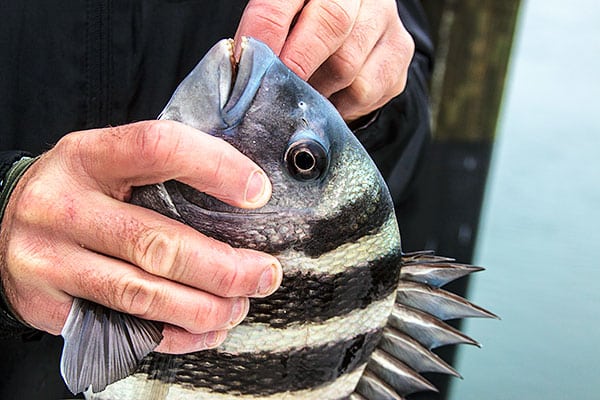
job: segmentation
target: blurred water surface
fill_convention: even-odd
[[[524,0],[522,7],[484,206],[475,262],[488,269],[474,278],[469,297],[477,303],[490,309],[501,316],[501,321],[476,320],[467,322],[465,328],[468,334],[481,341],[483,349],[461,347],[457,367],[464,379],[453,382],[450,399],[455,400],[509,400],[600,399],[600,199],[600,6],[596,0]]]

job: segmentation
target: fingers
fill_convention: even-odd
[[[306,4],[298,18],[297,22],[290,33],[280,54],[281,60],[293,71],[303,79],[307,80],[321,64],[331,56],[348,38],[358,16],[361,0],[312,0]]]
[[[10,251],[5,259],[14,267],[3,276],[3,281],[9,289],[7,296],[22,318],[36,328],[55,334],[60,333],[70,309],[72,297],[84,298],[110,308],[146,319],[160,321],[180,327],[193,334],[199,334],[231,328],[239,323],[247,314],[249,305],[248,297],[224,298],[149,274],[141,269],[119,260],[101,255],[72,244],[65,240],[41,240],[33,242],[28,241],[29,246],[20,246],[21,251]]]
[[[296,15],[302,8],[305,2],[304,0],[297,0],[279,1],[275,2],[268,0],[250,0],[247,5],[243,14],[235,36],[236,50],[236,56],[239,55],[239,45],[243,36],[253,37],[265,43],[273,50],[275,54],[279,55],[288,35],[291,26]]]
[[[309,83],[331,100],[346,121],[352,121],[379,108],[404,90],[408,69],[414,50],[414,42],[400,21],[394,2],[381,2],[363,1],[358,18],[347,40],[309,79]]]
[[[408,66],[412,57],[414,49],[412,40],[408,41],[399,40],[393,36],[389,36],[378,43],[369,55],[357,75],[348,86],[330,95],[329,99],[336,107],[346,121],[352,121],[381,107],[404,90],[408,72]],[[404,57],[400,62],[397,58],[391,59],[387,56],[392,50],[400,57]]]
[[[366,1],[362,4],[356,21],[348,37],[336,51],[310,76],[309,83],[326,97],[351,85],[356,78],[375,47],[388,28],[389,19],[374,18],[374,15],[380,15],[382,6],[380,2],[376,4]],[[395,59],[388,54],[388,59]]]
[[[247,296],[261,297],[271,294],[280,284],[282,277],[281,266],[275,257],[258,251],[243,249],[235,249],[228,245],[205,236],[191,228],[180,223],[146,209],[128,204],[106,197],[91,194],[80,207],[73,207],[77,214],[70,226],[68,235],[73,242],[95,252],[108,255],[128,262],[141,268],[152,275],[162,277],[223,297]],[[94,235],[85,235],[92,230],[96,231]]]
[[[85,298],[111,308],[149,319],[167,322],[197,334],[230,327],[238,323],[247,311],[247,296],[264,296],[273,292],[281,282],[281,266],[273,256],[251,250],[234,249],[227,245],[206,237],[193,229],[143,208],[123,203],[97,192],[73,189],[59,198],[48,196],[47,186],[34,181],[21,193],[20,211],[13,214],[12,223],[20,227],[14,229],[6,261],[16,273],[15,281],[10,286],[21,290],[10,298],[25,320],[48,332],[59,333],[68,311],[64,304],[70,302],[70,296]],[[35,307],[26,303],[38,297],[43,300]]]
[[[68,259],[61,266],[62,272],[56,276],[67,280],[62,283],[62,290],[71,296],[86,299],[113,309],[145,319],[164,322],[180,327],[195,335],[218,330],[229,329],[239,323],[246,316],[249,306],[248,298],[242,297],[224,298],[165,279],[154,276],[125,262],[82,249],[70,254]]]
[[[71,134],[61,140],[56,147],[65,163],[74,173],[83,173],[91,178],[91,183],[113,197],[122,200],[128,197],[131,187],[177,179],[233,205],[240,207],[256,207],[264,205],[269,199],[271,191],[270,183],[264,173],[258,166],[227,143],[221,140],[179,123],[171,121],[147,121],[113,128],[94,130]]]
[[[361,0],[312,0],[308,2],[296,0],[283,2],[273,2],[265,0],[250,0],[244,12],[236,33],[236,44],[244,36],[250,36],[262,41],[274,51],[288,67],[305,80],[342,44],[349,34],[357,17]]]
[[[163,339],[159,345],[154,351],[163,353],[176,354],[182,354],[194,352],[217,347],[224,341],[227,335],[227,331],[225,330],[207,332],[207,333],[195,335],[183,329],[168,324],[163,327]]]
[[[414,49],[414,42],[400,21],[395,1],[389,0],[312,0],[304,2],[268,2],[264,0],[251,0],[246,8],[236,35],[237,40],[244,35],[252,36],[268,44],[287,66],[334,103],[346,121],[352,121],[381,107],[404,89],[408,68]]]

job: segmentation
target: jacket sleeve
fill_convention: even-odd
[[[395,204],[399,204],[407,194],[418,170],[419,164],[431,134],[428,86],[433,64],[433,46],[424,12],[418,0],[399,0],[398,9],[401,20],[415,42],[415,53],[410,65],[405,90],[381,109],[377,117],[365,127],[354,130],[357,136],[369,152],[380,170],[388,185]]]

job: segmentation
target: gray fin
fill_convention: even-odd
[[[396,300],[381,339],[367,364],[366,372],[360,379],[356,391],[367,400],[397,399],[421,391],[436,391],[436,388],[418,374],[424,372],[441,373],[461,377],[455,370],[431,350],[441,346],[457,344],[469,344],[479,346],[479,343],[442,321],[470,317],[499,318],[495,315],[457,295],[439,288],[450,282],[474,272],[483,270],[483,268],[456,263],[450,258],[436,256],[432,251],[403,254],[400,280],[396,294]]]
[[[440,256],[435,255],[434,251],[430,250],[426,250],[424,251],[420,251],[408,253],[404,253],[402,256],[402,262],[403,266],[416,263],[421,264],[432,262],[452,262],[456,259]]]
[[[401,281],[398,287],[397,293],[396,302],[428,313],[442,320],[447,320],[471,317],[490,318],[498,318],[494,314],[480,307],[453,293],[424,284],[407,281]]]
[[[380,349],[376,349],[371,356],[367,366],[367,369],[395,390],[397,394],[403,396],[422,391],[438,391],[435,387],[418,373],[402,362]]]
[[[153,350],[162,341],[162,336],[160,324],[140,319],[99,305],[88,301],[75,298],[69,315],[61,333],[64,339],[64,344],[61,359],[61,373],[66,384],[73,394],[83,392],[91,385],[94,392],[101,391],[109,384],[130,375],[137,367],[141,359]]]
[[[436,262],[416,263],[403,265],[401,271],[401,280],[421,283],[440,288],[448,283],[472,273],[484,270],[485,268],[444,261],[442,262]]]
[[[471,344],[480,347],[479,343],[451,326],[443,322],[427,313],[408,307],[396,303],[388,321],[389,325],[407,334],[426,348],[431,349],[446,345],[459,344]]]
[[[436,354],[424,347],[409,336],[391,327],[385,327],[381,341],[378,347],[382,349],[391,355],[401,360],[417,372],[433,372],[446,374],[461,378],[460,374]]]
[[[405,400],[403,396],[398,395],[395,390],[388,385],[368,370],[365,370],[358,383],[356,391],[366,399],[371,400]]]

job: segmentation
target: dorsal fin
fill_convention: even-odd
[[[358,400],[402,399],[409,394],[421,391],[436,391],[435,387],[418,374],[422,372],[436,372],[461,377],[456,371],[431,350],[440,346],[465,343],[479,346],[479,343],[442,321],[470,317],[498,318],[497,316],[453,293],[440,289],[445,284],[483,268],[456,263],[452,259],[436,256],[431,252],[418,252],[404,255],[400,281],[396,295],[396,302],[380,341],[370,360],[354,394]]]

